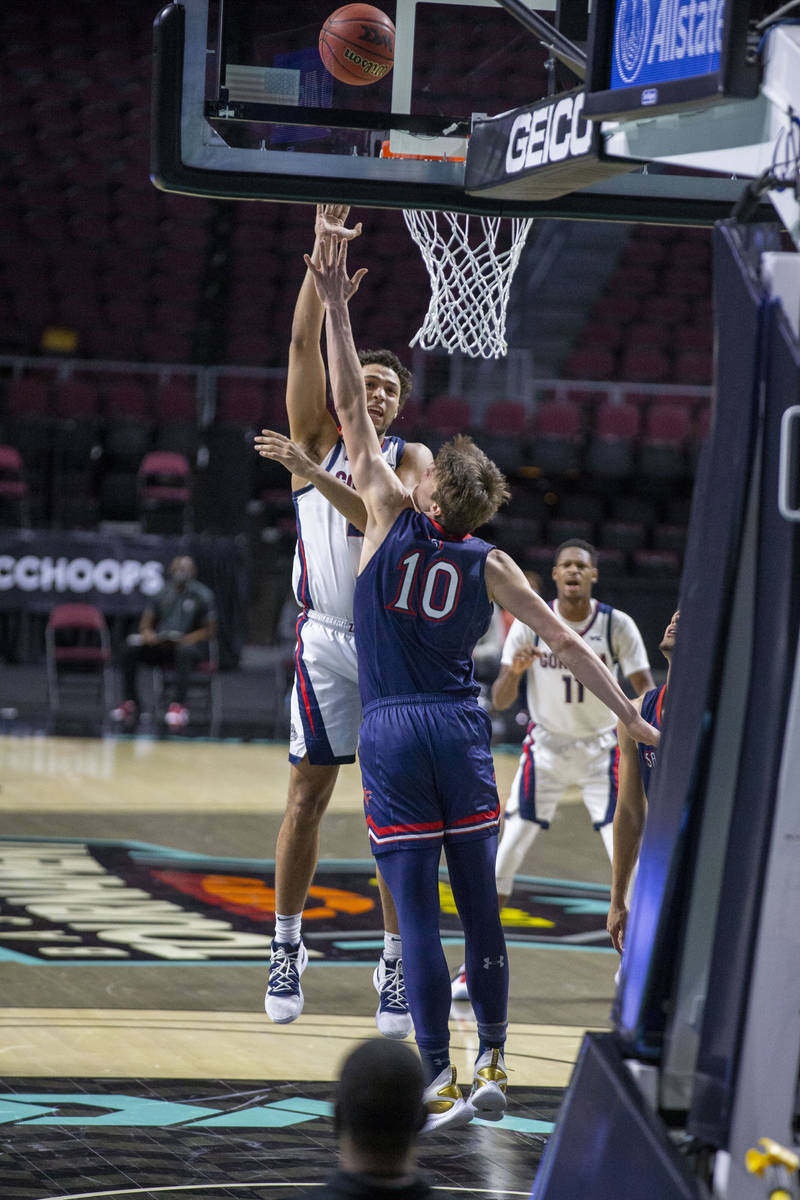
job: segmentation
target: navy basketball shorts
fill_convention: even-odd
[[[496,835],[501,816],[490,745],[491,723],[487,713],[473,700],[440,698],[428,695],[382,699],[366,706],[360,732],[359,755],[364,793],[364,806],[372,852],[376,856],[396,850],[412,850]]]

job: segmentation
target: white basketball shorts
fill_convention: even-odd
[[[361,714],[356,652],[352,622],[307,610],[298,619],[298,640],[295,653],[295,676],[291,702],[289,762],[298,763],[307,753],[309,762],[315,766],[355,762]]]

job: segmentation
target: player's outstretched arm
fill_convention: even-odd
[[[347,449],[355,485],[370,517],[380,526],[390,524],[395,514],[410,502],[409,493],[383,459],[377,433],[368,412],[363,373],[354,344],[349,313],[349,304],[367,270],[361,267],[350,279],[347,273],[347,241],[331,237],[324,241],[318,266],[306,255],[306,263],[314,278],[318,293],[325,307],[329,366],[334,402]]]
[[[355,490],[326,470],[293,441],[277,431],[262,429],[261,434],[254,437],[254,446],[260,456],[274,460],[284,466],[299,486],[309,483],[358,530],[363,533],[366,527],[366,511],[363,503]]]
[[[486,582],[490,597],[536,632],[556,656],[560,658],[575,676],[615,713],[635,740],[658,746],[660,736],[657,730],[644,720],[632,702],[625,696],[615,678],[594,652],[587,647],[584,641],[570,630],[531,587],[518,565],[504,552],[493,549],[486,558]]]
[[[619,756],[618,775],[618,792],[613,824],[613,852],[611,893],[607,929],[618,952],[622,954],[628,914],[627,898],[642,840],[646,814],[646,800],[639,765],[636,743],[621,723],[618,727]]]
[[[326,374],[320,343],[324,314],[324,307],[317,293],[311,273],[307,270],[299,292],[293,315],[287,382],[286,405],[292,439],[309,452],[316,461],[320,461],[335,443],[339,432],[326,404]],[[345,228],[349,205],[318,205],[316,210],[315,239],[311,260],[318,263],[323,238],[335,231],[340,238],[349,239],[360,234],[360,224],[353,229]]]

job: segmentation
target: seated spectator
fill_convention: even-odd
[[[416,1138],[427,1118],[423,1102],[423,1074],[420,1061],[410,1048],[397,1041],[374,1039],[361,1044],[347,1056],[342,1066],[335,1102],[335,1127],[338,1143],[339,1168],[325,1182],[306,1195],[329,1200],[425,1200],[433,1197],[432,1187],[416,1172]]]
[[[142,613],[138,633],[129,636],[123,649],[121,662],[124,701],[112,714],[112,718],[126,727],[135,727],[141,708],[137,684],[138,667],[141,663],[174,669],[174,695],[165,715],[165,722],[172,727],[186,726],[189,717],[186,701],[191,672],[195,665],[208,657],[209,643],[216,633],[216,603],[212,590],[196,580],[197,570],[194,560],[187,556],[179,556],[170,563],[167,582]]]

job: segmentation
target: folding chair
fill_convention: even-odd
[[[109,629],[103,613],[92,604],[66,603],[55,607],[51,610],[45,632],[45,640],[49,702],[52,713],[60,710],[68,693],[75,699],[90,693],[95,705],[109,712],[114,706],[114,684],[112,670],[112,656]]]
[[[164,451],[151,451],[143,457],[137,474],[138,507],[143,530],[152,533],[190,533],[192,526],[192,483],[191,468],[186,457],[179,453]]]

